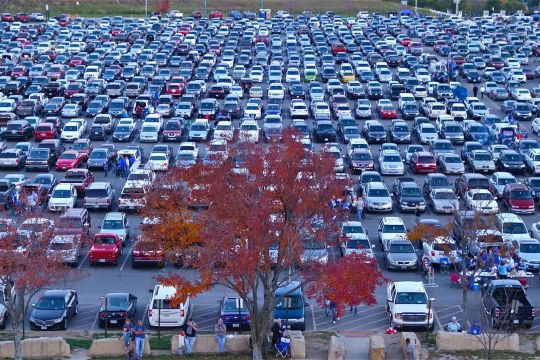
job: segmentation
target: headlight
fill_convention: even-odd
[[[62,318],[56,319],[55,319],[52,321],[56,324],[57,323],[59,323],[63,321],[63,316]]]

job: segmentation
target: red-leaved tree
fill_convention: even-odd
[[[337,262],[326,254],[324,248],[337,248],[339,241],[339,211],[327,205],[333,196],[343,197],[343,190],[351,184],[346,180],[337,179],[334,170],[334,160],[329,154],[306,152],[290,133],[285,133],[283,142],[263,146],[242,144],[221,161],[175,169],[162,177],[149,194],[143,216],[155,219],[155,225],[143,228],[144,238],[160,241],[169,252],[175,254],[175,261],[198,270],[200,277],[195,281],[189,281],[178,271],[159,280],[176,287],[179,301],[202,292],[217,283],[234,291],[244,302],[250,314],[253,358],[262,359],[263,339],[268,332],[275,304],[288,294],[276,298],[276,290],[294,280],[298,286],[289,288],[291,292],[323,278],[331,280],[326,286],[343,302],[360,303],[372,303],[375,284],[380,283],[381,273],[358,257],[351,256]],[[318,252],[305,250],[305,244],[324,250]]]
[[[23,330],[30,303],[35,295],[44,289],[57,285],[62,285],[76,274],[76,270],[70,268],[63,263],[63,257],[61,253],[54,253],[48,252],[49,244],[54,228],[54,221],[44,214],[27,212],[16,218],[23,226],[7,221],[1,222],[0,241],[0,285],[3,291],[4,302],[6,313],[10,320],[14,340],[15,360],[23,360],[22,348]],[[5,317],[1,324],[5,324]]]

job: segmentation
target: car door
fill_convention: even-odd
[[[76,314],[77,310],[77,299],[76,292],[72,291],[70,291],[66,296],[66,317],[68,321]]]
[[[123,225],[125,232],[126,236],[124,237],[127,239],[129,238],[130,228],[128,219],[124,214],[123,221]]]
[[[71,188],[72,196],[72,202],[74,208],[77,200],[77,192],[75,188],[73,187]]]
[[[137,297],[132,294],[129,294],[129,306],[128,313],[130,314],[130,318],[132,318],[136,311],[137,303]]]

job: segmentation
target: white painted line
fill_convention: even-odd
[[[196,306],[198,310],[203,310],[208,309],[213,307],[213,308],[217,307],[217,303],[211,305],[209,304],[205,304],[208,306],[206,306],[201,309],[199,308],[201,304],[193,304],[193,312]]]
[[[443,326],[441,324],[437,315],[437,313],[434,308],[433,310],[434,320],[435,320],[440,330],[443,330]]]
[[[312,320],[313,326],[313,332],[316,332],[317,330],[316,322],[315,319],[314,310],[314,306],[312,305],[310,305],[311,309]]]
[[[81,269],[81,268],[86,261],[86,259],[87,259],[89,255],[89,251],[88,250],[80,263],[77,268],[77,269]]]
[[[148,314],[148,310],[150,303],[151,302],[148,302],[145,307],[143,311],[143,314],[142,321],[144,325],[146,318]]]
[[[366,316],[362,317],[361,319],[363,322],[365,318],[366,319],[375,316],[381,316],[381,313],[376,313]],[[326,322],[320,323],[319,322],[319,327],[324,324],[328,324],[332,323],[331,317],[330,320]],[[344,318],[342,317],[341,316],[340,320],[336,321],[336,325],[341,322]],[[330,315],[329,316],[330,318]]]
[[[99,308],[98,310],[95,317],[93,322],[92,323],[90,330],[91,333],[93,333],[98,320],[99,314]]]
[[[135,244],[134,242],[133,244],[129,249],[124,260],[120,269],[120,271],[122,271],[128,259],[130,258],[132,250]]]

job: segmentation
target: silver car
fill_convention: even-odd
[[[188,167],[196,164],[197,160],[197,158],[196,157],[192,151],[179,151],[176,158],[176,165],[182,167]]]
[[[494,172],[496,168],[493,159],[492,155],[488,152],[484,150],[474,150],[469,153],[468,162],[472,172],[480,172],[489,173]]]
[[[439,188],[431,191],[429,195],[429,201],[431,205],[432,209],[434,213],[445,213],[450,214],[455,212],[459,210],[459,201],[456,195],[452,189]]]
[[[58,256],[62,258],[63,263],[69,264],[73,266],[77,265],[78,262],[82,255],[82,247],[81,242],[79,236],[72,234],[66,235],[55,235],[52,239],[47,250],[47,255],[52,257],[53,256]]]
[[[410,241],[401,239],[400,240],[396,239],[390,241],[389,245],[384,253],[384,261],[387,269],[401,269],[405,270],[412,269],[416,269],[418,266],[418,258],[415,251],[414,247]]]
[[[393,202],[390,193],[387,188],[385,184],[381,182],[371,182],[366,185],[365,191],[366,197],[366,207],[367,211],[374,212],[391,212],[393,209]]]
[[[67,117],[72,118],[80,116],[82,112],[80,105],[72,103],[68,104],[66,104],[62,109],[61,113],[62,117]]]
[[[465,167],[463,162],[460,156],[456,154],[442,154],[439,158],[439,162],[441,170],[444,174],[463,174],[465,171]]]

